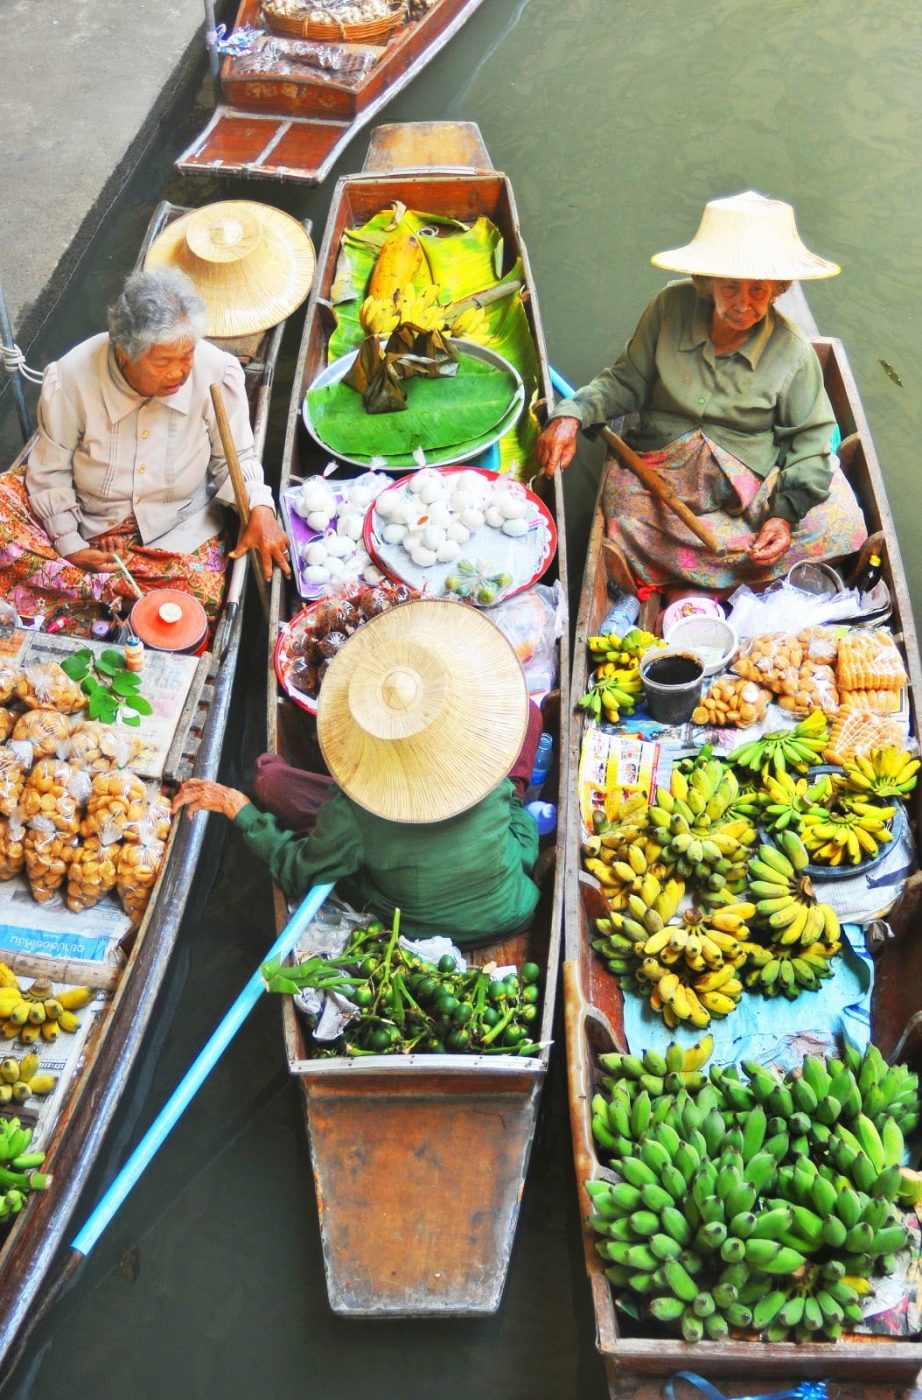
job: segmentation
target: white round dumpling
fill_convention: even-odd
[[[494,500],[494,504],[504,518],[509,519],[521,518],[527,513],[528,503],[523,491],[508,488],[496,493]],[[516,483],[510,483],[510,488],[514,487]]]
[[[398,505],[402,505],[397,494],[391,490],[380,495],[375,501],[375,516],[388,520],[392,519],[394,510]]]
[[[370,585],[376,585],[382,582],[384,578],[383,573],[370,561],[362,568],[362,575],[364,582]]]
[[[340,533],[332,533],[325,537],[325,544],[329,555],[341,559],[353,554],[355,549],[355,541],[349,537]]]
[[[305,511],[320,510],[330,511],[331,516],[336,507],[336,494],[329,482],[321,476],[309,476],[306,481],[302,481],[299,496],[300,502]]]
[[[308,584],[314,587],[318,587],[327,584],[330,580],[331,575],[328,567],[324,564],[317,564],[313,565],[308,565],[303,571],[304,580]]]
[[[457,487],[452,493],[449,499],[449,504],[452,511],[457,514],[466,509],[475,508],[478,503],[478,498],[471,492],[462,487]]]
[[[470,537],[470,530],[458,519],[451,522],[446,529],[446,535],[448,539],[459,544],[465,544]]]
[[[445,542],[446,536],[445,530],[441,526],[430,524],[422,531],[422,537],[421,542],[424,547],[431,550],[437,551],[441,545]]]
[[[363,513],[388,483],[387,478],[382,474],[371,472],[367,472],[355,479],[347,488],[346,497],[349,503]]]
[[[309,527],[319,533],[325,532],[328,528],[332,519],[332,512],[318,510],[312,511],[304,517]]]
[[[387,524],[381,532],[382,538],[386,543],[394,545],[400,544],[405,538],[407,534],[407,528],[405,525],[392,522]]]
[[[445,496],[445,489],[442,482],[439,478],[433,478],[435,479],[424,482],[418,494],[420,500],[430,505]]]
[[[356,541],[362,537],[364,521],[362,513],[353,509],[347,509],[340,515],[337,526],[337,533],[350,539]]]
[[[439,500],[431,505],[429,512],[429,524],[447,528],[452,519],[452,513],[447,503],[443,500]]]
[[[471,469],[466,469],[455,478],[455,490],[462,489],[471,493],[476,501],[481,502],[485,501],[490,491],[490,479]]]
[[[404,537],[402,543],[405,550],[412,555],[413,551],[422,544],[422,532],[419,530],[409,530]]]
[[[392,522],[405,525],[409,524],[415,513],[415,501],[412,507],[405,501],[395,498],[389,513],[389,517]]]
[[[443,563],[449,563],[455,560],[460,553],[461,545],[457,542],[447,537],[437,551],[437,561]]]
[[[494,504],[489,504],[484,513],[485,523],[492,528],[497,529],[501,529],[505,518],[499,508]]]
[[[328,555],[326,544],[321,540],[314,540],[302,547],[301,556],[303,562],[308,565],[324,565]]]
[[[328,560],[327,567],[329,572],[331,585],[342,580],[346,574],[348,561],[332,557]]]
[[[411,557],[413,563],[422,568],[427,568],[436,563],[437,557],[436,552],[427,548],[420,543],[412,552]]]
[[[515,538],[519,537],[525,534],[529,528],[527,520],[521,517],[512,518],[506,519],[502,526],[503,532],[508,536]]]
[[[409,491],[415,495],[421,495],[426,488],[434,483],[438,486],[438,494],[442,493],[442,485],[440,477],[433,469],[423,468],[412,474],[407,483]]]
[[[459,513],[459,520],[468,530],[472,532],[482,527],[484,523],[484,515],[479,509],[473,508],[469,508]]]

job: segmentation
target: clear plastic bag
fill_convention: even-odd
[[[11,735],[19,716],[18,712],[16,712],[8,708],[0,706],[0,743],[5,742]]]
[[[841,629],[825,626],[813,626],[803,629],[798,635],[798,639],[803,649],[805,660],[834,666],[837,658]]]
[[[142,823],[136,841],[123,844],[119,849],[117,872],[117,891],[125,911],[134,923],[139,923],[143,917],[162,866],[166,848],[164,842],[158,840],[150,828]]]
[[[127,835],[129,827],[135,828],[147,817],[148,805],[147,789],[140,778],[129,770],[119,769],[110,772],[97,774],[93,781],[81,830],[84,836],[99,835],[108,821],[114,823],[123,837]]]
[[[891,634],[886,629],[856,630],[845,633],[839,644],[836,675],[840,690],[900,690],[907,684],[907,674],[897,646]]]
[[[799,671],[804,658],[803,648],[796,635],[785,632],[757,634],[742,643],[740,651],[732,663],[732,669],[736,674],[765,687],[777,694],[783,693],[786,678]]]
[[[141,820],[125,822],[124,837],[125,841],[136,841],[140,838],[143,828],[147,828],[154,838],[165,843],[169,836],[172,824],[172,814],[170,801],[160,793],[149,799],[146,813]]]
[[[55,758],[44,758],[37,762],[23,785],[19,803],[24,819],[28,822],[41,815],[48,818],[57,830],[73,834],[79,830],[80,812],[86,789],[81,787],[76,770],[63,760]]]
[[[72,714],[86,707],[87,697],[79,684],[71,679],[57,662],[48,662],[28,666],[19,676],[16,686],[16,696],[27,709],[46,709],[55,710],[62,714]]]
[[[15,811],[9,816],[0,816],[0,881],[4,881],[15,877],[23,869],[25,857],[24,841],[26,828],[20,812]]]
[[[902,749],[906,746],[906,737],[902,728],[897,722],[855,707],[846,699],[831,727],[829,741],[823,756],[827,762],[842,765],[855,756],[868,754],[874,749],[892,746]]]
[[[9,816],[18,808],[20,799],[25,783],[27,772],[27,765],[22,761],[22,757],[11,747],[5,747],[0,750],[0,815]]]
[[[835,673],[829,664],[805,660],[797,671],[792,671],[783,678],[782,691],[778,699],[779,706],[792,713],[805,715],[818,709],[829,715],[837,713],[840,702]]]
[[[61,887],[66,879],[68,866],[78,843],[78,836],[59,830],[46,814],[36,815],[28,824],[24,840],[24,866],[33,896],[38,903],[48,902]]]
[[[116,886],[120,845],[120,832],[115,823],[104,823],[98,835],[88,836],[79,843],[68,866],[66,900],[68,909],[79,913],[97,904]]]
[[[537,584],[493,608],[489,615],[510,642],[523,665],[529,690],[533,692],[551,690],[557,681],[557,642],[567,624],[567,603],[560,582],[556,581],[553,586]]]
[[[772,699],[772,692],[750,680],[730,675],[723,675],[716,679],[693,712],[691,718],[693,724],[701,726],[730,727],[744,728],[763,719]]]
[[[21,673],[20,668],[7,660],[1,660],[0,665],[0,703],[5,704],[15,696],[17,684]]]
[[[72,727],[72,721],[62,713],[49,709],[34,709],[20,716],[12,732],[12,738],[17,741],[26,741],[32,744],[35,760],[55,756],[62,741],[69,737]]]
[[[60,749],[61,754],[75,767],[85,769],[93,773],[107,772],[117,768],[128,768],[143,749],[143,741],[123,730],[95,721],[85,720],[75,725],[72,732]]]

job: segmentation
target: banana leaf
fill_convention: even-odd
[[[412,454],[418,447],[428,454],[465,445],[490,433],[505,417],[519,390],[513,375],[463,354],[453,378],[413,378],[406,386],[407,409],[400,413],[368,414],[359,393],[342,381],[308,391],[307,402],[313,431],[329,450],[341,456],[384,457]]]
[[[381,413],[407,410],[407,399],[400,382],[415,377],[433,378],[456,376],[458,369],[458,352],[437,330],[424,331],[406,323],[396,327],[383,347],[378,336],[369,336],[362,342],[353,366],[341,381],[361,394],[366,412]]]

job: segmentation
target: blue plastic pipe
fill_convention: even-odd
[[[161,1111],[73,1240],[71,1248],[84,1255],[88,1254],[207,1077],[265,990],[261,970],[257,968]],[[263,962],[286,957],[332,891],[332,883],[313,886],[265,956]]]
[[[552,384],[555,389],[566,398],[572,398],[576,390],[551,366],[549,369],[549,376]]]

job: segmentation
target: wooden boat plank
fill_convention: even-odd
[[[117,962],[106,961],[102,962],[87,959],[50,957],[36,952],[21,952],[0,947],[0,961],[10,968],[18,977],[45,978],[56,982],[89,987],[99,990],[114,990],[121,980],[125,965],[125,958]]]
[[[829,1344],[773,1344],[741,1341],[685,1343],[675,1337],[634,1335],[629,1320],[620,1321],[592,1232],[583,1218],[583,1240],[597,1335],[612,1398],[653,1396],[644,1378],[688,1368],[727,1383],[736,1377],[749,1394],[763,1380],[835,1379],[847,1384],[842,1393],[866,1400],[880,1400],[882,1382],[913,1382],[922,1366],[918,1341],[868,1336]],[[580,868],[580,817],[575,782],[569,796],[564,993],[571,1123],[577,1184],[607,1175],[596,1155],[587,1107],[595,1088],[594,1066],[599,1053],[625,1048],[619,989],[589,948],[599,894]],[[814,343],[843,439],[839,454],[844,470],[859,497],[882,558],[894,606],[891,628],[904,642],[914,734],[919,734],[918,696],[922,695],[922,674],[911,602],[882,474],[845,351],[839,340],[818,335],[797,287],[784,309],[801,321]],[[891,1053],[908,1025],[907,1043],[917,1056],[921,1047],[916,1033],[922,1000],[922,941],[917,934],[922,878],[916,871],[888,920],[893,934],[876,953],[871,1034],[885,1055]],[[577,621],[571,685],[574,696],[585,690],[588,676],[586,637],[596,631],[609,605],[606,582],[617,575],[617,564],[604,548],[600,490],[590,535],[586,574]],[[572,775],[578,771],[583,721],[575,713],[570,731],[569,765]],[[914,792],[911,807],[917,829],[922,812],[922,793]]]
[[[379,124],[372,130],[362,172],[381,175],[399,171],[418,170],[422,173],[436,166],[442,169],[449,167],[469,171],[491,171],[492,163],[478,127],[474,122],[432,122]]]

